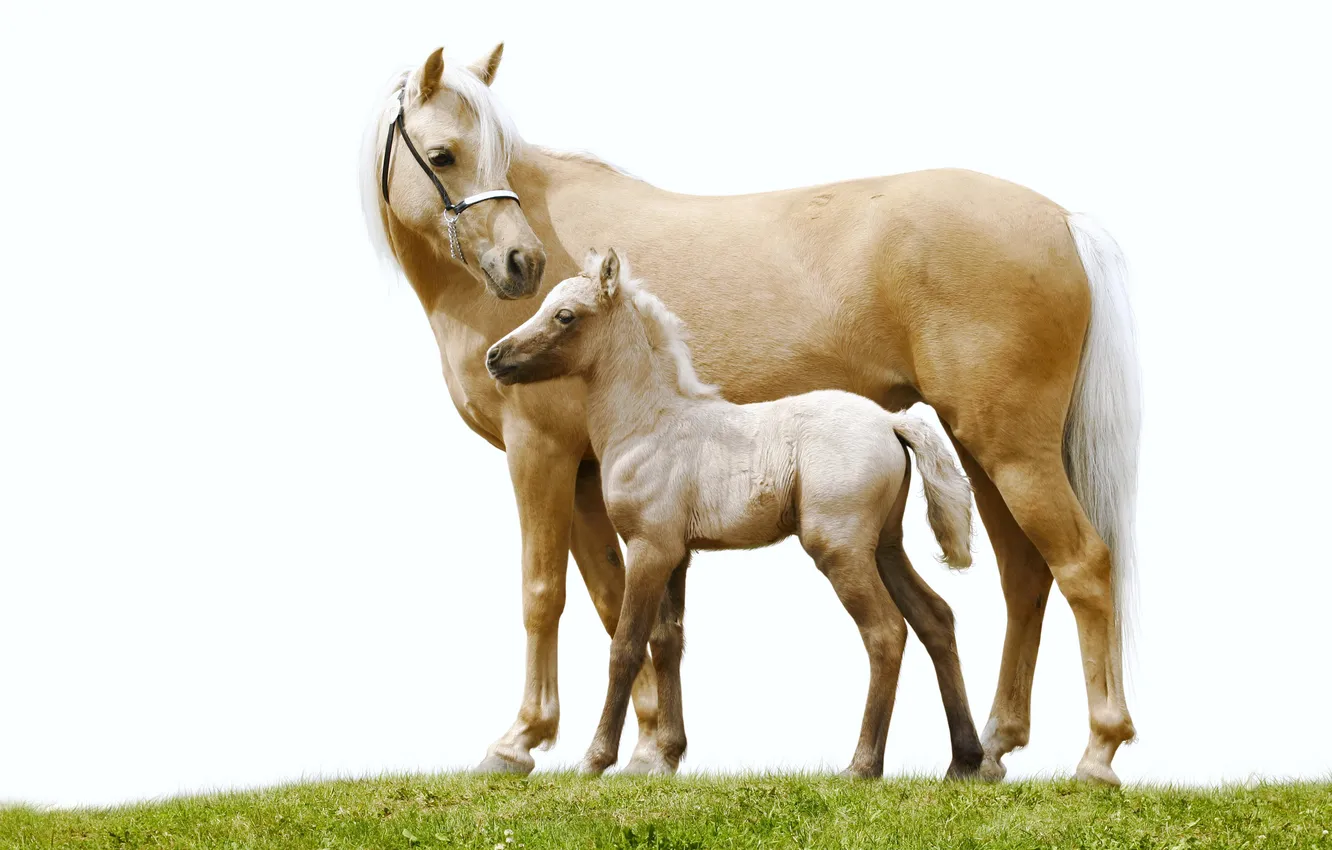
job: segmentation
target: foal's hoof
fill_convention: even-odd
[[[876,771],[871,768],[864,768],[848,767],[837,775],[842,778],[861,780],[870,780],[882,778],[882,769]]]
[[[995,757],[985,756],[979,768],[978,778],[985,782],[996,783],[1000,782],[1005,778],[1007,770],[999,758]]]
[[[520,754],[522,758],[503,755],[492,751],[474,770],[475,774],[501,774],[525,776],[533,771],[536,762],[530,755]]]
[[[1079,764],[1075,774],[1075,779],[1095,785],[1114,787],[1119,787],[1121,783],[1118,777],[1110,766],[1085,760]]]
[[[579,773],[588,776],[600,776],[609,768],[614,765],[616,760],[613,756],[609,757],[602,753],[595,751],[590,751],[585,756],[579,767]]]
[[[604,774],[609,765],[604,765],[584,759],[579,765],[578,772],[582,775],[590,777],[598,777]]]

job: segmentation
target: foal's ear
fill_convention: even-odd
[[[428,101],[441,87],[444,68],[443,47],[440,47],[430,54],[422,68],[419,89],[419,98],[421,102]]]
[[[599,273],[599,278],[603,288],[608,295],[614,295],[620,283],[621,265],[618,255],[613,248],[609,248],[601,261]]]
[[[471,64],[469,68],[485,85],[490,86],[493,82],[503,54],[504,44],[501,42],[495,46],[488,56]]]

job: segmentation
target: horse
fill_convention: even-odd
[[[1016,184],[965,170],[934,170],[758,194],[710,198],[665,192],[590,156],[549,150],[523,140],[490,90],[503,54],[502,44],[476,62],[445,61],[442,49],[391,82],[368,128],[361,164],[363,210],[376,248],[409,279],[436,336],[449,395],[469,428],[506,453],[522,534],[523,618],[527,641],[524,697],[515,722],[489,749],[478,770],[529,772],[532,747],[554,740],[559,720],[556,650],[569,553],[578,565],[605,628],[615,634],[624,591],[622,552],[605,506],[587,427],[586,390],[571,378],[505,387],[489,376],[483,357],[491,345],[535,314],[542,289],[577,272],[587,246],[614,244],[629,252],[658,295],[691,328],[696,371],[737,404],[763,401],[820,389],[851,391],[893,411],[924,401],[936,410],[973,488],[977,507],[996,554],[1008,614],[998,686],[982,736],[982,776],[1002,778],[1004,756],[1029,740],[1031,686],[1048,592],[1055,581],[1076,617],[1088,703],[1089,739],[1074,775],[1114,785],[1113,755],[1135,732],[1124,695],[1121,649],[1129,610],[1140,415],[1137,354],[1123,256],[1111,235],[1094,221]],[[632,689],[640,736],[628,768],[666,769],[656,743],[658,697],[652,664],[645,664]],[[938,672],[950,648],[921,635]],[[954,756],[965,756],[965,733],[952,728]]]
[[[870,686],[858,745],[846,775],[864,779],[883,776],[885,742],[907,633],[893,598],[908,612],[933,612],[919,576],[901,555],[902,517],[910,487],[909,445],[921,470],[931,526],[949,567],[970,567],[971,491],[940,438],[919,417],[890,413],[864,397],[831,389],[741,406],[727,401],[695,374],[683,324],[632,275],[613,248],[603,256],[590,251],[582,273],[555,286],[532,317],[491,347],[485,359],[489,373],[507,387],[575,375],[587,384],[588,437],[600,465],[604,504],[628,551],[623,607],[612,643],[607,697],[593,743],[582,764],[585,772],[598,775],[616,762],[632,684],[642,666],[650,639],[660,697],[657,745],[665,764],[678,764],[686,748],[680,680],[686,576],[692,550],[754,549],[796,535],[859,628],[870,660]],[[955,666],[944,693],[947,710],[971,723],[960,671]],[[912,627],[956,646],[951,618],[912,618]],[[950,765],[949,776],[970,776],[981,764],[980,743],[971,726],[971,760]]]

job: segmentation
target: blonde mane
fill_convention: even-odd
[[[506,177],[511,163],[521,149],[522,139],[515,126],[489,88],[463,61],[446,59],[443,80],[444,88],[457,94],[476,122],[480,136],[479,162],[482,182],[496,187]],[[360,158],[360,183],[363,217],[378,258],[396,267],[397,258],[388,237],[386,211],[383,207],[380,184],[381,160],[387,134],[396,113],[399,91],[406,87],[408,103],[412,103],[418,91],[419,79],[414,68],[393,75],[379,97],[363,140]]]
[[[619,280],[620,294],[642,319],[649,343],[654,353],[662,353],[674,369],[679,390],[687,397],[722,399],[719,387],[702,382],[694,369],[687,326],[656,296],[645,288],[643,281],[634,278],[627,261],[621,254]],[[602,258],[599,252],[590,252],[585,262],[583,276],[595,281],[598,277]]]

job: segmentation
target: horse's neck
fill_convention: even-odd
[[[649,436],[660,427],[662,418],[685,409],[689,401],[681,392],[674,374],[665,366],[660,355],[651,348],[641,319],[633,314],[633,306],[621,304],[614,319],[617,324],[611,330],[619,344],[608,346],[592,372],[586,376],[588,388],[587,416],[589,438],[595,454],[604,461],[623,440]]]
[[[524,145],[513,161],[508,176],[511,187],[519,196],[526,219],[546,249],[548,260],[543,287],[536,297],[522,301],[499,301],[464,267],[436,253],[405,227],[393,230],[399,259],[428,315],[444,314],[455,323],[480,332],[494,341],[533,315],[550,287],[579,270],[584,252],[593,245],[586,241],[618,218],[607,200],[624,197],[627,203],[640,202],[645,195],[661,192],[592,158],[549,151],[533,145]]]

